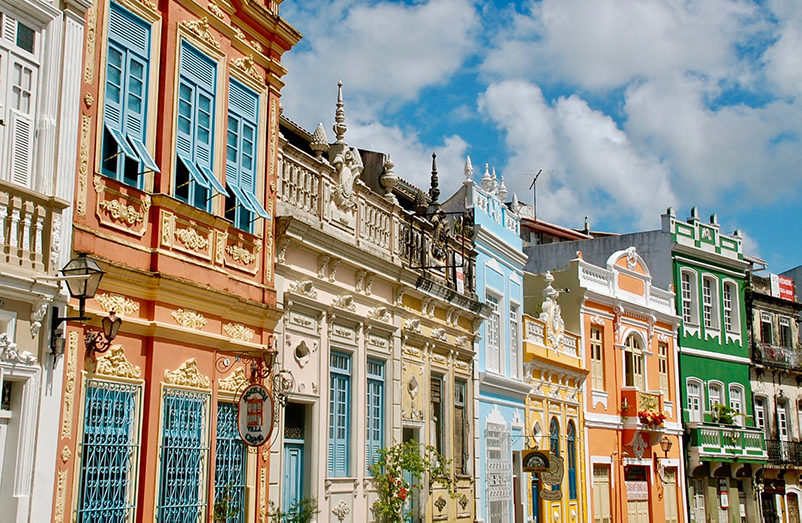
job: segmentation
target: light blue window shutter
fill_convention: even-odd
[[[146,94],[147,62],[134,55],[129,55],[127,75],[127,82],[125,112],[124,130],[127,135],[144,142],[145,138],[146,104]]]
[[[200,166],[212,170],[212,144],[214,113],[213,98],[202,90],[198,89],[196,101],[195,114],[196,123],[195,128],[195,153],[194,160]]]
[[[236,115],[230,112],[228,117],[227,130],[226,157],[226,183],[239,188],[239,173],[238,169],[239,159],[239,151],[240,131],[241,121]]]
[[[124,75],[124,71],[126,63],[126,55],[125,51],[110,43],[107,59],[106,86],[104,108],[104,121],[106,125],[117,130],[122,131],[124,86],[125,82]]]
[[[194,108],[195,88],[190,84],[182,80],[179,85],[178,106],[178,116],[176,134],[176,147],[178,155],[182,156],[191,161],[193,158],[193,148]]]
[[[233,79],[229,83],[229,110],[238,120],[237,170],[239,175],[237,181],[240,189],[251,194],[255,194],[255,177],[256,145],[258,122],[258,106],[259,98],[257,93]]]
[[[349,378],[341,375],[338,379],[340,383],[337,399],[337,409],[338,413],[337,426],[337,433],[335,452],[336,457],[335,468],[335,475],[339,477],[344,477],[348,475],[349,426]]]
[[[106,110],[107,123],[120,131],[131,133],[135,138],[144,139],[146,82],[150,49],[150,25],[145,21],[112,2],[109,17],[109,50],[107,76]]]
[[[336,404],[337,384],[335,376],[331,376],[330,380],[329,403],[329,426],[328,449],[328,476],[335,476],[335,468],[336,424]]]
[[[183,42],[181,52],[180,74],[182,79],[179,95],[179,120],[182,116],[182,110],[190,125],[182,127],[179,121],[179,135],[186,130],[184,138],[188,138],[190,142],[190,148],[193,153],[190,157],[200,166],[212,169],[212,154],[214,111],[214,100],[216,89],[216,63],[187,42]],[[189,88],[181,92],[184,87]]]

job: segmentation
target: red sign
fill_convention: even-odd
[[[271,393],[263,386],[259,384],[254,384],[245,389],[238,402],[238,426],[240,435],[244,442],[251,446],[260,446],[269,440],[273,427],[273,399]]]
[[[795,301],[795,297],[794,280],[786,277],[770,273],[771,296],[791,301]]]

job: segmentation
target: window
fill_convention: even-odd
[[[209,211],[213,191],[227,196],[227,193],[214,174],[213,169],[214,132],[217,73],[215,62],[189,44],[184,40],[181,47],[180,74],[178,97],[178,116],[176,136],[177,163],[176,168],[175,197],[203,210]]]
[[[7,151],[0,160],[3,164],[0,172],[8,172],[7,179],[21,186],[30,187],[32,182],[33,154],[36,116],[37,112],[36,102],[38,90],[39,61],[37,55],[38,31],[26,25],[7,12],[0,11],[0,100],[0,152]]]
[[[777,430],[780,441],[789,441],[790,437],[789,423],[787,405],[787,401],[783,400],[777,402]]]
[[[688,420],[691,422],[698,422],[702,421],[702,413],[701,409],[702,399],[702,385],[700,381],[695,379],[689,378],[686,382]]]
[[[77,513],[79,522],[112,520],[127,521],[135,519],[138,470],[140,436],[139,417],[141,405],[141,387],[137,385],[89,379],[86,383],[84,426],[81,444],[81,463]]]
[[[214,489],[214,498],[216,503],[228,498],[228,508],[235,513],[225,519],[225,523],[245,523],[245,498],[247,455],[247,447],[240,436],[237,423],[237,405],[229,402],[219,402],[217,408],[215,476]]]
[[[612,523],[611,510],[610,465],[593,465],[593,503],[594,523]]]
[[[625,380],[626,386],[634,386],[641,390],[645,390],[643,367],[643,353],[640,343],[634,335],[630,334],[625,341]]]
[[[668,374],[668,344],[665,342],[658,342],[658,370],[660,386],[660,389],[663,393],[664,400],[670,400]]]
[[[679,523],[679,514],[678,501],[679,501],[677,485],[677,468],[672,467],[665,469],[664,476],[665,480],[663,488],[664,492],[665,519],[665,523]]]
[[[487,304],[491,306],[491,312],[486,323],[486,340],[487,352],[486,356],[487,360],[487,371],[500,372],[500,346],[499,331],[500,327],[499,306],[499,302],[498,298],[488,293],[486,297]]]
[[[368,359],[367,364],[367,417],[366,428],[367,432],[366,455],[366,463],[369,468],[380,459],[379,450],[384,447],[384,401],[385,379],[385,366],[383,362],[376,360]]]
[[[709,400],[708,411],[715,412],[714,405],[724,405],[723,394],[723,387],[720,383],[711,382],[708,386],[708,396]]]
[[[470,438],[468,432],[467,397],[467,383],[458,379],[455,383],[455,392],[454,447],[454,457],[455,473],[458,475],[463,475],[468,473],[469,452]]]
[[[252,232],[253,215],[263,218],[270,218],[256,196],[256,158],[258,135],[259,95],[233,79],[229,82],[229,110],[227,124],[226,167],[226,183],[231,196],[226,198],[226,217],[240,229]]]
[[[505,425],[493,423],[487,423],[486,430],[487,482],[487,498],[489,517],[489,523],[508,523],[510,519],[510,508],[513,500],[512,461],[508,446],[510,431]]]
[[[555,456],[560,456],[560,434],[559,423],[556,417],[552,417],[550,424],[549,446],[551,454]],[[560,485],[553,485],[551,490],[556,491],[560,489]]]
[[[710,277],[703,277],[703,314],[704,324],[705,328],[716,329],[720,326],[718,324],[717,299],[717,284],[716,280]]]
[[[518,305],[510,305],[510,376],[513,378],[519,378],[519,357],[520,359],[518,328]]]
[[[698,324],[697,299],[697,286],[695,274],[689,271],[682,271],[681,276],[681,289],[682,311],[683,322],[694,324]]]
[[[444,441],[443,432],[444,427],[442,394],[443,384],[443,380],[442,376],[432,376],[430,383],[430,429],[431,445],[436,449],[438,453],[443,454],[443,445]]]
[[[569,421],[567,431],[567,445],[566,445],[568,469],[569,499],[573,500],[577,500],[576,461],[576,431],[573,421]]]
[[[773,344],[772,313],[761,312],[761,342],[765,344]]]
[[[745,414],[743,401],[744,395],[744,391],[743,386],[736,384],[731,384],[729,387],[729,394],[730,398],[729,405],[733,410],[741,414]],[[734,416],[734,422],[737,424],[743,424],[744,416]]]
[[[602,336],[603,332],[600,327],[592,326],[590,332],[590,345],[592,384],[592,390],[604,390],[604,369],[603,346]]]
[[[759,428],[765,428],[765,407],[766,399],[763,397],[756,397],[755,399],[754,412],[755,426]]]
[[[208,414],[210,394],[188,390],[167,388],[164,393],[163,406],[160,487],[158,506],[158,521],[195,521],[204,519],[207,505],[206,488],[208,449]]]
[[[729,332],[734,332],[738,331],[740,327],[739,318],[740,311],[738,299],[738,290],[737,285],[731,282],[725,282],[723,286],[724,323],[725,325],[725,329]]]
[[[790,319],[786,317],[780,317],[778,321],[779,325],[780,337],[780,344],[782,347],[791,348],[793,344],[792,337],[791,327],[790,323]]]
[[[328,459],[328,475],[335,477],[345,477],[349,475],[350,447],[350,422],[349,415],[350,409],[351,357],[345,354],[332,352],[330,358],[329,424]]]
[[[147,98],[151,35],[151,25],[112,1],[109,13],[109,35],[107,59],[101,168],[102,172],[132,186],[142,187],[142,174],[149,170],[159,172],[158,167],[148,151],[146,145]]]

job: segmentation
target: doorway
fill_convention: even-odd
[[[305,463],[304,459],[305,427],[305,419],[306,409],[304,405],[296,403],[288,403],[285,409],[284,432],[283,474],[282,481],[282,511],[287,512],[297,505],[304,497],[305,488],[304,481],[304,475]]]

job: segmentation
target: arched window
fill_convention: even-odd
[[[686,390],[687,402],[686,409],[688,413],[688,421],[693,422],[702,422],[702,381],[696,378],[687,378],[686,383]]]
[[[641,390],[645,389],[643,365],[643,353],[640,341],[636,338],[634,334],[630,334],[625,341],[625,382],[626,386],[634,386]]]
[[[681,292],[680,297],[683,322],[689,324],[698,325],[698,298],[697,279],[696,274],[688,270],[682,270],[681,275]]]
[[[556,417],[553,417],[550,423],[550,450],[551,454],[555,456],[559,456],[560,452],[560,434],[559,423]],[[553,485],[551,490],[555,491],[560,489],[560,485]]]
[[[569,493],[569,497],[572,501],[577,499],[576,466],[576,431],[573,421],[569,421],[567,431],[567,451],[568,471]]]

